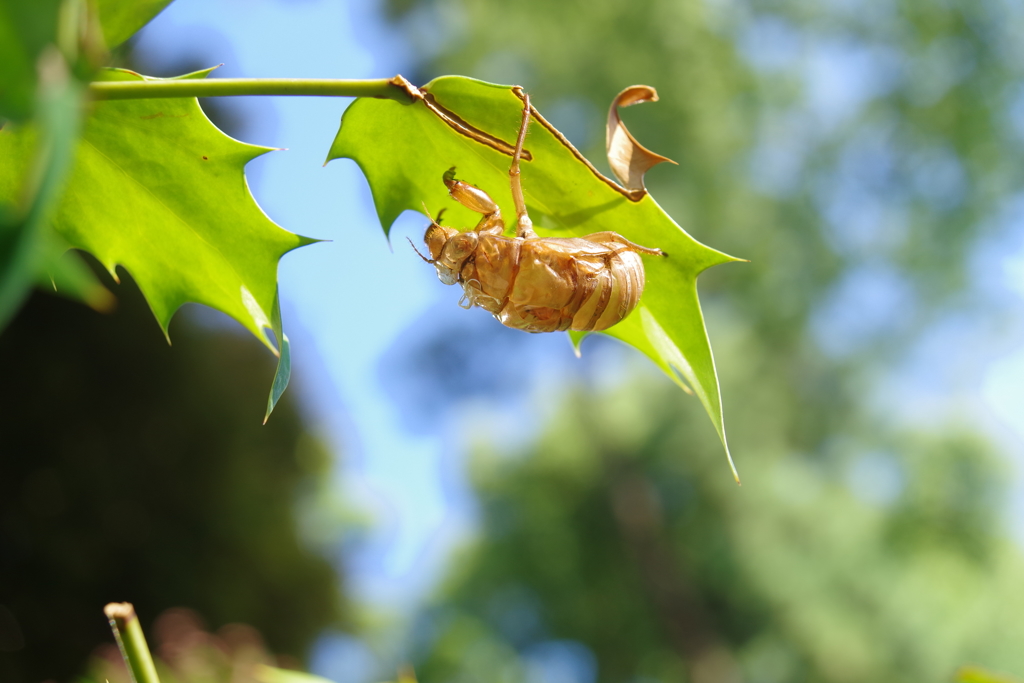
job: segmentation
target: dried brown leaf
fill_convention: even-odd
[[[657,101],[658,97],[654,88],[644,85],[633,85],[620,92],[613,101],[608,114],[606,138],[608,159],[611,168],[625,188],[633,192],[646,193],[643,178],[647,170],[661,162],[677,163],[670,159],[646,149],[631,135],[619,117],[618,108],[649,101]]]

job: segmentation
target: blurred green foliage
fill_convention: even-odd
[[[474,480],[481,497],[481,531],[417,631],[422,678],[429,681],[536,680],[544,662],[575,661],[572,680],[627,681],[891,681],[950,680],[957,665],[973,662],[1005,671],[1024,671],[1020,552],[1004,537],[1001,460],[956,396],[916,406],[913,384],[924,382],[939,396],[1014,333],[993,290],[979,285],[979,274],[1014,243],[1014,204],[1024,180],[1019,33],[1024,17],[1019,7],[1001,2],[680,2],[673,0],[490,3],[483,0],[406,0],[390,2],[392,19],[415,46],[421,61],[416,83],[450,72],[526,87],[539,109],[596,163],[603,158],[605,111],[617,91],[636,82],[657,87],[661,101],[622,113],[640,143],[679,162],[647,173],[651,195],[694,237],[752,262],[709,271],[698,282],[718,363],[732,449],[745,486],[737,490],[716,457],[713,434],[697,419],[700,406],[642,381],[597,399],[588,387],[550,419],[545,437],[524,453],[480,458]]]
[[[14,314],[32,287],[47,284],[102,311],[110,305],[110,295],[96,281],[88,267],[76,257],[60,258],[67,249],[66,243],[49,229],[51,214],[71,170],[81,122],[84,85],[106,56],[97,19],[84,0],[45,0],[35,3],[0,0],[0,140],[7,142],[13,127],[10,121],[32,125],[36,133],[26,151],[22,172],[10,182],[0,181],[0,330]],[[5,170],[15,162],[4,153]]]
[[[553,648],[585,671],[565,680],[628,681],[950,681],[957,666],[972,661],[1006,671],[1024,671],[1024,596],[1018,588],[1024,565],[1019,549],[1001,536],[994,502],[1001,492],[1001,470],[983,443],[970,434],[906,434],[889,440],[890,455],[837,453],[827,461],[762,450],[744,466],[744,486],[738,490],[716,460],[691,455],[714,447],[714,437],[671,389],[652,379],[602,395],[589,391],[574,392],[535,446],[515,455],[483,448],[472,463],[473,483],[481,498],[480,538],[454,560],[452,575],[416,629],[420,676],[426,681],[540,681],[545,650]],[[887,490],[857,481],[865,467],[895,468],[900,484]]]
[[[965,667],[957,672],[957,683],[1016,683],[1017,679],[994,672],[978,667]]]
[[[133,601],[147,629],[160,612],[175,605],[195,608],[215,626],[240,621],[258,628],[273,651],[300,658],[322,628],[341,625],[346,614],[335,569],[303,540],[294,504],[313,495],[330,467],[326,449],[308,431],[291,401],[285,401],[269,425],[262,426],[260,388],[274,372],[272,358],[220,318],[203,325],[179,315],[173,323],[174,348],[169,347],[133,282],[117,287],[119,310],[107,317],[65,300],[37,293],[0,338],[0,368],[5,384],[0,401],[0,649],[0,680],[8,683],[66,680],[81,670],[90,651],[112,639],[101,609],[108,601]]]
[[[69,245],[49,228],[53,211],[60,198],[73,165],[84,107],[85,85],[109,57],[103,38],[104,30],[120,34],[122,41],[151,19],[168,0],[131,0],[116,4],[103,0],[100,4],[108,21],[102,21],[95,3],[88,0],[40,0],[30,3],[13,0],[0,0],[0,132],[6,144],[18,122],[34,131],[18,163],[8,154],[4,154],[4,169],[18,165],[20,172],[0,185],[0,225],[0,330],[6,325],[34,286],[52,287],[101,311],[111,306],[111,296],[93,276],[90,268],[76,256],[62,257]]]

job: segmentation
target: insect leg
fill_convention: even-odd
[[[509,173],[510,177],[511,191],[515,205],[517,215],[516,236],[530,239],[539,237],[532,228],[532,222],[528,215],[522,188],[520,173],[520,160],[524,143],[530,120],[531,110],[529,95],[524,93],[523,97],[524,103],[523,116]]]
[[[624,245],[631,251],[647,254],[667,256],[667,254],[661,250],[656,248],[650,248],[639,245],[630,241],[618,233],[610,231],[597,232],[582,238],[588,241],[600,244],[611,243],[616,243]]]
[[[455,178],[455,167],[451,167],[443,176],[443,180],[452,198],[471,210],[484,214],[475,229],[476,231],[500,234],[504,231],[504,222],[501,216],[499,207],[487,193],[474,186]]]

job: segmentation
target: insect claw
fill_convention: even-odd
[[[443,181],[446,186],[450,187],[451,183],[455,182],[455,175],[456,167],[452,165],[443,175]]]
[[[422,255],[417,248],[410,238],[407,237],[407,239],[414,250],[421,259],[426,262],[434,265],[435,261],[427,258]]]

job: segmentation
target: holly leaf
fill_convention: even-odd
[[[315,241],[283,230],[264,214],[250,194],[244,175],[244,164],[271,149],[240,143],[221,132],[209,121],[193,97],[157,100],[129,100],[97,102],[85,124],[71,174],[50,224],[68,246],[91,252],[116,280],[116,267],[123,266],[138,284],[166,336],[173,313],[185,302],[201,303],[231,315],[280,358],[267,410],[268,417],[288,381],[290,362],[287,340],[281,326],[276,277],[278,260],[287,251]],[[28,169],[36,135],[33,125],[0,130],[0,202],[17,190]],[[109,80],[150,79],[127,70],[105,70],[102,77]],[[186,76],[204,78],[209,70]],[[272,329],[277,347],[266,332]]]
[[[715,365],[698,299],[695,280],[704,269],[717,264],[740,260],[697,242],[669,217],[640,184],[627,189],[599,173],[567,140],[534,110],[521,168],[526,203],[537,232],[542,236],[575,237],[610,229],[639,244],[664,250],[669,257],[643,257],[648,281],[639,306],[629,317],[605,332],[645,352],[679,386],[692,389],[708,413],[722,441],[731,467]],[[520,89],[449,75],[417,89],[399,76],[395,80],[410,93],[409,103],[361,98],[347,109],[327,159],[350,158],[356,162],[368,179],[381,224],[386,234],[402,211],[447,211],[445,225],[473,227],[481,217],[449,198],[441,176],[454,165],[460,178],[485,190],[502,207],[504,216],[515,216],[508,173],[523,108]],[[647,169],[634,167],[634,177]]]
[[[97,4],[104,37],[108,47],[116,47],[128,39],[170,4],[171,0],[99,0]]]

